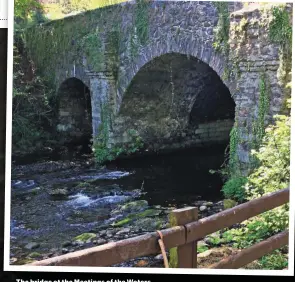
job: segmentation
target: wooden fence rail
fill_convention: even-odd
[[[261,197],[257,199],[247,202],[205,218],[197,220],[197,207],[191,207],[177,210],[172,212],[173,221],[175,226],[167,229],[161,230],[163,240],[166,250],[177,248],[177,265],[172,267],[187,268],[195,268],[197,255],[196,248],[197,241],[212,233],[241,222],[255,216],[280,206],[289,202],[289,187]],[[111,242],[100,246],[94,247],[39,261],[34,262],[26,265],[37,266],[110,266],[130,260],[139,257],[158,254],[161,252],[158,241],[159,239],[159,232],[151,233],[115,242]],[[210,267],[211,268],[238,268],[247,264],[278,248],[288,244],[288,231],[285,231],[268,239],[241,251],[237,255],[231,256]]]

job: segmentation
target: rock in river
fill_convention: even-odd
[[[96,245],[102,245],[107,243],[107,241],[103,239],[98,239],[100,240],[95,240],[92,242]]]
[[[40,244],[35,242],[31,242],[29,243],[24,247],[27,249],[31,250],[39,247],[40,245]]]
[[[133,225],[135,229],[137,228],[144,231],[151,231],[151,232],[161,228],[163,222],[159,219],[151,218],[141,218],[137,220],[133,223]]]
[[[139,201],[135,201],[129,202],[125,204],[119,206],[116,210],[112,211],[112,214],[116,214],[131,213],[136,213],[141,211],[148,207],[148,202],[144,200],[137,200]]]
[[[58,188],[56,189],[55,189],[49,192],[50,196],[54,199],[57,200],[61,200],[66,199],[68,195],[68,191],[66,189]]]
[[[201,212],[206,210],[207,208],[207,207],[203,205],[203,207],[202,205],[199,209]]]

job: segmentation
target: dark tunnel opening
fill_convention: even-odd
[[[205,88],[199,93],[197,98],[191,110],[189,120],[189,124],[191,125],[204,122],[208,122],[216,120],[230,119],[234,120],[235,116],[235,103],[228,89],[224,84],[216,73],[214,71],[204,78]]]
[[[63,82],[59,89],[58,94],[59,99],[58,112],[58,122],[57,129],[63,137],[63,141],[64,145],[70,148],[77,147],[82,147],[85,152],[90,150],[92,142],[92,120],[91,97],[89,88],[80,80],[76,78],[70,78]]]

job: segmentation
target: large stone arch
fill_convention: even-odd
[[[211,59],[204,55],[207,63],[194,56],[189,56],[179,52],[168,52],[157,56],[147,55],[132,71],[139,69],[130,82],[122,98],[112,126],[111,143],[116,144],[128,143],[133,136],[129,135],[130,130],[137,132],[147,147],[155,150],[180,148],[194,146],[206,146],[214,143],[229,143],[229,134],[234,122],[235,112],[235,103],[228,88],[218,75],[223,72],[216,57]],[[218,73],[208,64],[211,63],[217,69]],[[148,61],[149,56],[153,58]]]
[[[155,59],[160,57],[166,54],[175,53],[184,55],[188,57],[196,58],[205,63],[216,72],[217,75],[221,78],[223,82],[228,88],[234,99],[235,99],[236,87],[236,81],[227,79],[224,73],[227,66],[226,60],[220,52],[216,52],[212,44],[212,42],[197,38],[171,37],[169,40],[165,38],[159,41],[153,41],[146,46],[141,46],[140,52],[135,58],[127,60],[123,60],[124,62],[120,68],[118,85],[117,102],[117,110],[119,110],[124,94],[131,82],[142,67]]]
[[[63,142],[66,144],[76,144],[89,143],[92,137],[92,118],[91,99],[90,90],[88,86],[81,80],[75,77],[70,77],[63,81],[59,87],[57,92],[58,102],[58,115],[57,113],[58,120],[57,129],[63,137]]]

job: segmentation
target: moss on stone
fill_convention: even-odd
[[[156,216],[159,215],[160,211],[152,209],[147,209],[149,210],[146,210],[138,214],[137,217],[141,218],[144,217]]]
[[[147,206],[148,204],[148,202],[144,200],[138,200],[140,201],[135,201],[127,203],[128,204],[122,205],[119,209],[123,212],[134,211],[138,211]]]
[[[160,211],[152,209],[149,209],[139,213],[134,213],[129,215],[125,218],[117,222],[113,223],[113,226],[118,227],[120,227],[129,223],[133,221],[134,220],[142,218],[149,217],[158,216],[160,212]]]
[[[120,227],[127,224],[132,221],[132,219],[128,217],[126,218],[124,218],[124,219],[117,222],[113,224],[113,226],[118,227]]]
[[[74,238],[74,241],[79,241],[84,243],[91,239],[96,238],[96,234],[92,233],[84,233],[80,235],[79,235]]]
[[[228,199],[224,199],[223,201],[224,209],[228,209],[233,207],[237,205],[237,202],[233,201],[235,200]]]
[[[29,254],[28,257],[32,258],[36,258],[41,257],[41,254],[37,252],[33,252]]]
[[[35,261],[34,259],[30,258],[24,258],[19,260],[18,260],[13,264],[18,265],[23,265],[31,263]]]

